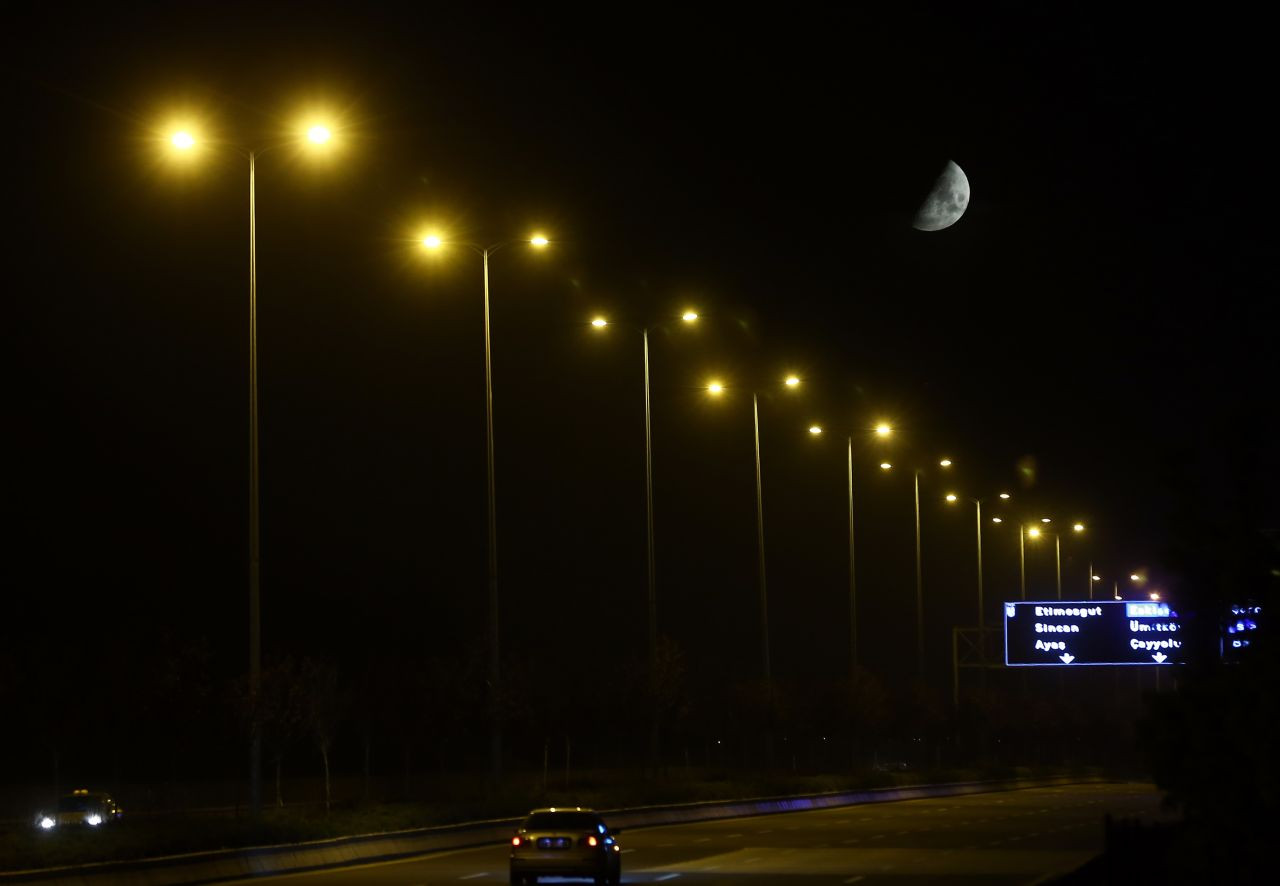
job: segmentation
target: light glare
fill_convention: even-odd
[[[533,235],[529,241],[531,245],[541,248],[548,245],[549,241],[546,237],[540,234]]]
[[[998,517],[993,517],[991,522],[998,524],[1003,522],[1002,518]]]
[[[686,322],[692,322],[697,320],[699,316],[695,311],[689,310],[682,315],[682,319]]]
[[[887,462],[883,462],[879,465],[881,469],[886,471],[892,468],[892,464]]]
[[[1073,531],[1078,532],[1083,532],[1085,528],[1084,524],[1080,523],[1075,523],[1073,526]]]
[[[1003,500],[1007,500],[1011,497],[1009,493],[1003,492],[999,494],[999,498]]]
[[[319,144],[323,144],[329,141],[331,137],[331,132],[329,128],[323,125],[316,124],[310,127],[307,134],[308,138],[312,143]]]
[[[945,498],[948,503],[953,503],[957,501],[957,495],[953,494],[947,494]]]
[[[1051,519],[1052,518],[1044,517],[1042,519],[1041,517],[1041,522],[1047,524],[1052,522]]]
[[[796,376],[792,375],[785,378],[785,384],[789,387],[794,387],[799,385],[800,379]]]
[[[941,467],[949,467],[952,465],[952,461],[948,458],[942,458],[939,463]]]
[[[440,237],[436,235],[428,235],[422,239],[422,244],[425,248],[436,249],[442,245],[442,241]]]
[[[1032,527],[1027,530],[1028,537],[1035,539],[1041,535],[1041,531],[1037,527]]]
[[[822,427],[818,425],[813,425],[808,428],[810,435],[820,435],[823,431]]]
[[[171,142],[174,147],[180,150],[186,150],[192,148],[196,142],[194,138],[188,131],[180,131],[173,134],[171,138]]]
[[[875,428],[875,432],[878,436],[885,437],[889,436],[892,432],[892,427],[886,423],[880,423]]]
[[[717,396],[723,393],[723,385],[718,381],[713,381],[708,384],[707,389],[710,394]]]
[[[595,317],[591,322],[591,326],[598,328],[605,328],[608,324],[607,320],[602,317]]]

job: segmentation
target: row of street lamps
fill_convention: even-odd
[[[250,803],[255,812],[261,809],[261,729],[256,708],[261,682],[260,572],[260,489],[257,343],[256,210],[256,158],[266,151],[295,141],[280,141],[259,149],[240,150],[224,142],[211,144],[235,149],[248,160],[249,284],[249,647],[249,690],[254,713],[250,746]],[[489,659],[488,664],[491,773],[496,780],[501,775],[502,745],[500,712],[501,686],[493,390],[491,350],[489,261],[492,254],[510,245],[525,244],[539,250],[551,242],[542,234],[485,245],[450,241],[434,233],[421,238],[422,247],[431,251],[453,246],[470,249],[481,257],[483,277],[487,476],[487,567]],[[656,668],[657,614],[652,453],[649,335],[651,326],[640,327],[644,373],[647,588],[648,604],[648,638],[651,678]],[[760,432],[760,392],[776,388],[792,392],[801,385],[800,377],[791,374],[776,384],[752,390],[753,435],[755,456],[756,518],[762,670],[766,682],[771,679]],[[848,499],[849,622],[850,672],[858,668],[858,618],[853,497],[854,431],[848,431],[846,437],[846,488]],[[924,674],[923,605],[920,524],[920,468],[914,470],[916,553],[916,625],[919,673]],[[314,150],[331,144],[334,133],[325,123],[311,120],[296,139]],[[204,144],[190,128],[168,134],[169,147],[178,154],[191,155]],[[971,499],[976,509],[978,552],[978,627],[983,628],[982,550],[982,499]],[[1020,526],[1019,553],[1022,597],[1026,595],[1023,537],[1037,538],[1045,529]],[[712,379],[705,387],[709,396],[720,397],[727,391],[724,382]],[[656,762],[658,737],[656,709],[652,718],[651,755]],[[1060,543],[1054,532],[1059,594],[1061,598]],[[871,433],[885,439],[894,429],[882,422]],[[590,324],[600,332],[614,324],[598,316]],[[699,319],[696,311],[686,310],[680,320],[690,325]],[[820,425],[809,426],[809,432],[816,437],[825,432]],[[879,465],[884,472],[894,467],[886,460]],[[940,467],[951,467],[950,459],[941,459]],[[1095,580],[1090,566],[1090,597]],[[959,497],[949,493],[946,501],[954,503]],[[1083,524],[1076,524],[1074,530],[1081,533]]]

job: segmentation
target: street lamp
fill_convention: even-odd
[[[257,702],[261,685],[261,631],[260,608],[261,586],[259,416],[257,349],[256,220],[256,160],[261,154],[297,142],[297,137],[274,141],[256,148],[248,148],[221,141],[217,145],[231,149],[248,161],[249,292],[249,540],[249,692],[252,715],[250,743],[250,807],[254,814],[260,813],[262,806],[261,779],[262,726]],[[184,154],[194,153],[201,142],[190,129],[181,128],[169,133],[167,140],[172,150]],[[327,126],[314,122],[307,132],[307,140],[314,144],[328,142],[333,134]]]
[[[983,568],[982,551],[982,505],[985,500],[978,498],[970,498],[975,507],[976,547],[977,573],[977,603],[979,638],[979,660],[985,663],[985,627],[984,604]],[[951,503],[958,501],[958,497],[955,493],[946,495],[946,502]],[[1011,496],[1007,493],[1000,493],[999,497],[1003,500],[1008,500]],[[998,524],[1003,521],[999,516],[991,518],[993,522]]]
[[[846,449],[848,513],[849,592],[850,636],[850,678],[854,679],[858,666],[857,631],[857,600],[855,550],[855,532],[853,498],[853,433],[846,433]],[[882,439],[888,436],[891,429],[887,424],[882,423],[875,428],[874,434]],[[819,436],[825,432],[819,424],[809,426],[809,433],[814,436]],[[886,462],[881,462],[882,471],[890,469],[891,465]]]
[[[502,758],[500,694],[501,678],[499,602],[497,573],[496,508],[492,371],[491,358],[489,262],[491,255],[508,245],[524,243],[539,249],[547,247],[549,240],[541,234],[534,234],[527,238],[505,240],[486,246],[474,243],[445,241],[438,234],[430,233],[421,239],[422,247],[435,251],[447,245],[455,245],[472,250],[482,257],[483,283],[485,379],[486,385],[487,499],[489,654],[489,702],[491,775],[495,782],[501,778]]]
[[[645,432],[646,529],[647,559],[648,619],[648,636],[651,688],[656,691],[657,673],[657,624],[652,466],[649,340],[649,326],[641,328],[643,351]],[[658,762],[658,742],[657,695],[654,691],[650,742],[651,764],[656,767]],[[595,329],[602,330],[611,325],[606,318],[598,316],[590,322]],[[684,323],[691,324],[697,321],[698,315],[694,310],[686,310],[681,318]]]
[[[916,573],[916,613],[917,659],[918,675],[923,680],[925,672],[922,572],[922,557],[920,499],[920,477],[923,470],[918,467],[913,470],[914,478],[915,547]],[[944,469],[950,468],[953,464],[951,459],[944,457],[937,463]],[[889,462],[883,462],[880,467],[886,471],[893,467]]]
[[[760,610],[762,662],[764,679],[768,684],[771,680],[770,643],[769,635],[766,568],[762,491],[762,476],[760,443],[759,390],[752,390],[755,467],[757,534],[759,599]],[[707,392],[714,397],[722,396],[725,390],[724,384],[716,379],[707,384]],[[788,374],[782,381],[782,385],[786,390],[795,391],[800,385],[800,377]]]

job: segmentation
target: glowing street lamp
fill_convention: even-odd
[[[887,437],[891,435],[893,431],[892,427],[888,423],[882,422],[876,425],[875,430],[876,435],[882,437]]]
[[[848,518],[849,593],[850,639],[849,643],[850,663],[850,680],[856,676],[858,664],[858,616],[855,547],[855,533],[853,491],[853,461],[854,433],[849,431],[846,435],[846,482]],[[809,427],[810,435],[819,436],[824,433],[824,429],[816,424]],[[893,466],[887,462],[882,462],[880,466],[882,470],[888,470]],[[858,436],[866,435],[866,429],[859,429]],[[876,436],[885,437],[876,429]]]
[[[295,138],[264,145],[260,150],[233,146],[248,162],[249,294],[249,323],[248,338],[250,391],[249,396],[249,590],[250,602],[249,635],[249,690],[253,715],[250,740],[250,809],[255,814],[261,813],[261,775],[262,726],[256,701],[261,685],[261,567],[259,421],[258,396],[256,246],[256,160],[258,155],[294,142]],[[196,136],[187,128],[180,128],[168,134],[168,142],[172,150],[185,154],[193,151],[197,144]],[[317,143],[316,130],[324,129],[326,142],[331,135],[326,127],[314,126],[308,140]]]
[[[546,247],[550,241],[540,233],[526,238],[514,238],[487,245],[461,241],[448,241],[433,232],[421,240],[423,247],[435,251],[447,245],[456,245],[470,250],[481,256],[483,273],[484,343],[486,393],[487,491],[487,561],[489,658],[488,667],[488,712],[490,724],[490,761],[492,777],[496,781],[501,777],[502,765],[500,620],[496,544],[496,495],[491,344],[491,322],[489,268],[490,256],[509,245],[524,243],[539,249]]]
[[[652,461],[650,387],[649,326],[640,329],[643,347],[645,433],[646,525],[648,612],[648,633],[651,685],[656,686],[657,676],[657,614]],[[650,752],[651,764],[656,768],[658,763],[659,725],[658,711],[656,707],[651,712]],[[599,331],[612,325],[606,318],[599,316],[591,320],[591,325]],[[699,318],[694,310],[686,310],[680,318],[687,325],[691,325]],[[718,382],[713,382],[714,394],[722,392],[723,388]]]
[[[769,632],[763,506],[758,390],[752,390],[756,493],[758,571],[762,661],[764,678],[767,684],[771,679],[770,638]],[[794,391],[800,384],[800,379],[794,375],[788,375],[781,382],[785,389]],[[711,396],[720,396],[724,389],[720,381],[713,381],[706,387]]]

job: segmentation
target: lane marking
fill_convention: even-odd
[[[731,834],[725,839],[740,838],[745,835],[739,833]]]
[[[864,879],[864,875],[859,875],[857,876],[851,877],[842,882],[846,884],[856,883]]]
[[[661,882],[677,878],[681,875],[678,873],[671,873],[656,878],[656,882]]]
[[[487,872],[480,872],[459,877],[459,880],[467,880],[476,879],[487,876]]]
[[[696,843],[700,843],[709,842],[711,838],[707,837],[701,838],[692,841]]]

